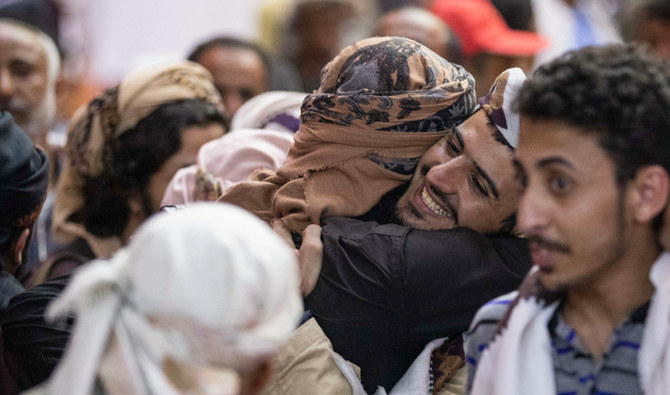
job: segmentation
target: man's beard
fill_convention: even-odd
[[[23,100],[14,97],[1,101],[0,106],[1,110],[10,112],[14,116],[20,114],[26,119],[17,119],[16,121],[19,127],[26,132],[35,143],[45,142],[47,133],[53,125],[56,115],[56,101],[54,88],[47,89],[47,91],[41,103],[32,112]]]
[[[403,224],[399,217],[397,215],[397,205],[398,201],[408,188],[409,184],[407,183],[397,187],[383,195],[379,202],[367,213],[359,217],[361,219],[367,221],[374,221],[383,224],[390,223]]]

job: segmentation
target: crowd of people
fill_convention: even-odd
[[[670,392],[670,180],[670,0],[437,0],[431,1],[267,0],[260,9],[267,31],[258,42],[220,35],[196,44],[184,59],[160,62],[136,69],[92,97],[63,92],[67,52],[58,39],[58,1],[18,0],[0,8],[0,394],[474,394],[665,394]],[[291,42],[278,42],[279,32],[292,32]],[[82,104],[68,115],[76,97]]]

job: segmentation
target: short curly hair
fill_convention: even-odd
[[[654,55],[646,47],[634,44],[616,44],[600,47],[588,47],[568,53],[540,67],[524,84],[519,95],[518,104],[521,116],[537,120],[550,120],[561,121],[582,128],[583,132],[597,134],[601,145],[615,162],[618,181],[620,185],[633,178],[640,167],[647,165],[661,165],[670,172],[670,65]]]

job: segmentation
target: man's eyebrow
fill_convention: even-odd
[[[499,193],[495,183],[491,177],[475,162],[475,169],[486,182],[488,184],[489,188],[496,199],[500,198],[499,197]]]
[[[573,164],[561,157],[555,156],[544,158],[537,162],[536,167],[539,169],[553,165],[558,165],[567,167],[572,170],[577,170]]]
[[[463,149],[464,149],[464,143],[462,138],[462,134],[458,126],[455,126],[452,130],[452,134],[457,137],[456,138],[460,148]]]

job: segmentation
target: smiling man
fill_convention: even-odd
[[[501,133],[491,119],[487,110],[483,109],[476,112],[462,124],[454,129],[451,134],[434,145],[422,156],[409,187],[399,200],[395,210],[397,222],[417,228],[426,230],[447,229],[459,226],[468,227],[485,234],[501,232],[511,233],[514,223],[513,217],[518,197],[511,160],[513,148],[509,141]],[[512,69],[514,73],[524,74],[518,69]]]
[[[390,391],[429,341],[446,336],[457,341],[468,326],[477,309],[489,299],[515,289],[531,265],[524,239],[515,236],[515,209],[520,190],[516,181],[512,157],[518,138],[519,118],[512,105],[525,76],[520,69],[510,69],[501,74],[487,95],[479,100],[480,108],[452,132],[432,146],[421,158],[407,191],[391,193],[372,211],[361,218],[333,217],[322,222],[323,261],[301,262],[305,302],[337,352],[360,367],[362,382],[367,392],[374,392],[379,384]],[[319,244],[319,228],[314,225],[305,229],[305,248]],[[453,349],[462,351],[462,344],[455,344]]]
[[[519,204],[519,228],[528,238],[535,267],[516,293],[504,296],[482,308],[475,319],[467,348],[472,394],[594,394],[665,394],[670,388],[669,328],[670,296],[670,255],[660,253],[659,228],[662,214],[667,205],[670,182],[670,68],[643,49],[630,45],[617,45],[599,48],[593,47],[569,53],[542,67],[524,84],[519,97],[519,108],[522,116],[520,142],[517,153],[519,176],[525,188]]]

